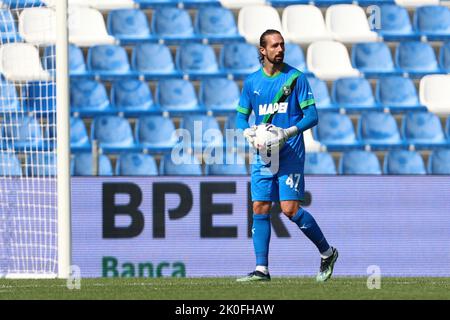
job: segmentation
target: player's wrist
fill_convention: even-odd
[[[299,132],[299,128],[296,126],[292,126],[290,127],[286,129],[285,128],[285,133],[288,138],[290,138],[298,134]]]

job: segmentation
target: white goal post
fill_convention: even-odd
[[[71,253],[71,229],[70,164],[70,128],[68,50],[68,0],[47,1],[43,0],[32,0],[20,1],[8,0],[0,2],[0,192],[0,278],[66,278],[70,277]]]

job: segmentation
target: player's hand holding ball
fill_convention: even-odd
[[[248,128],[243,131],[243,135],[247,140],[250,146],[254,148],[256,148],[255,144],[256,132],[257,127],[258,126],[254,125],[249,128]]]

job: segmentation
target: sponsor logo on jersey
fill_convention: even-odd
[[[260,104],[259,107],[259,114],[260,116],[270,114],[274,114],[275,112],[282,113],[286,113],[288,108],[288,103],[286,102],[283,102],[281,103]]]

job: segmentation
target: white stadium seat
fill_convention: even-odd
[[[82,6],[94,8],[100,10],[109,10],[120,9],[133,8],[137,6],[133,0],[69,0],[69,6]],[[55,6],[55,2],[59,0],[44,0],[44,3],[49,7]]]
[[[221,5],[226,8],[233,9],[239,9],[245,6],[252,5],[262,5],[266,4],[266,0],[220,0]]]
[[[56,43],[56,15],[55,11],[49,8],[39,7],[27,8],[22,11],[19,16],[19,33],[26,42],[38,45],[50,45]]]
[[[26,43],[9,43],[0,46],[0,73],[4,76],[6,80],[11,81],[23,82],[30,81],[50,81],[50,74],[42,68],[41,62],[38,49],[34,45]]]
[[[332,40],[331,34],[325,24],[324,18],[319,8],[313,5],[293,5],[285,8],[282,15],[282,24],[286,41],[302,44],[308,44],[316,41],[327,40]]]
[[[320,152],[325,150],[325,146],[324,146],[319,142],[315,140],[314,140],[311,129],[309,129],[305,131],[304,130],[303,134],[305,149],[305,151],[309,153],[312,152]]]
[[[115,44],[115,38],[108,34],[106,29],[105,22],[101,13],[95,9],[84,7],[73,7],[69,9],[69,41],[78,46],[83,47],[106,44]]]
[[[376,32],[371,31],[367,17],[363,9],[357,5],[347,4],[331,5],[327,10],[325,19],[327,27],[333,35],[333,39],[345,43],[372,42],[381,40]]]
[[[360,72],[352,67],[347,49],[342,43],[334,41],[319,41],[311,44],[307,50],[307,68],[318,78],[325,80],[334,80],[341,77],[349,77],[360,76]]]
[[[428,111],[438,114],[450,114],[450,73],[445,75],[426,75],[420,80],[419,91],[420,102],[428,108]]]
[[[270,6],[260,5],[253,6],[247,6],[240,9],[238,17],[238,28],[239,32],[249,43],[259,45],[259,40],[262,33],[268,29],[274,29],[282,32],[281,20],[278,13],[276,9]]]
[[[395,4],[408,8],[413,8],[421,6],[430,5],[439,5],[441,1],[437,0],[395,0]],[[444,1],[442,1],[443,3],[444,5]]]

